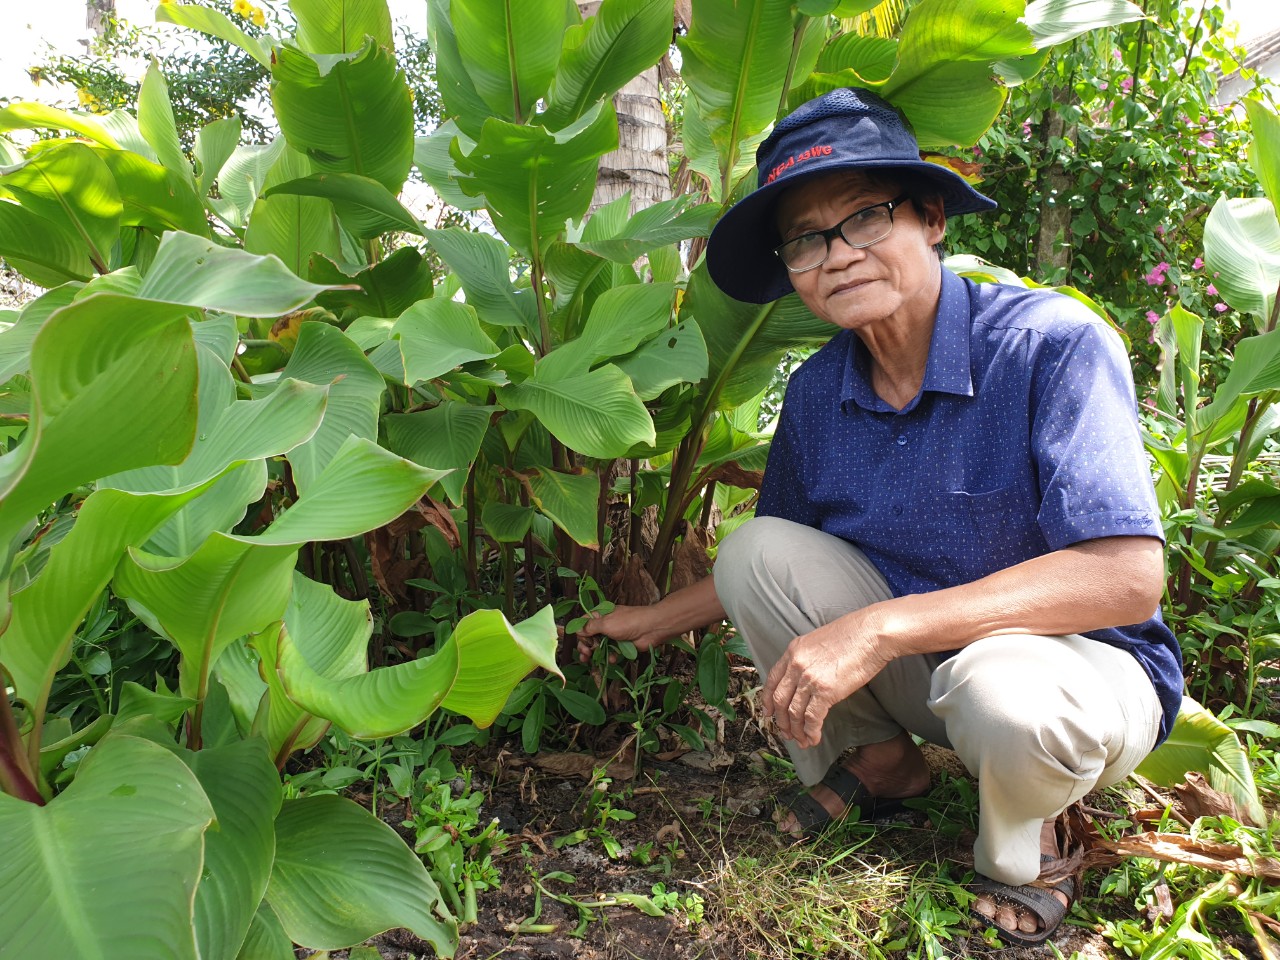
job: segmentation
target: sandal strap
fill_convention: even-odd
[[[875,799],[858,777],[839,763],[835,763],[828,770],[820,782],[838,796],[846,806],[866,806],[867,801],[874,803]]]

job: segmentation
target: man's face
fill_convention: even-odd
[[[888,236],[868,247],[855,249],[839,237],[831,240],[829,254],[821,266],[789,276],[800,298],[816,316],[843,329],[872,331],[876,326],[930,317],[936,306],[940,279],[937,255],[932,249],[946,231],[940,203],[929,205],[922,217],[908,200],[892,210],[893,227]],[[828,229],[862,208],[894,199],[898,194],[892,186],[876,186],[859,173],[837,172],[815,178],[784,192],[778,203],[776,218],[782,242],[810,232]]]

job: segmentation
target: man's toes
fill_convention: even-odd
[[[1019,919],[1015,911],[1011,907],[1005,906],[998,908],[995,914],[995,921],[997,925],[1003,929],[1011,931],[1019,928]]]
[[[980,898],[974,901],[974,910],[982,916],[990,920],[995,917],[997,911],[994,903],[990,900]]]
[[[1018,915],[1018,930],[1025,934],[1033,934],[1039,929],[1040,925],[1035,915],[1030,913],[1023,913]]]

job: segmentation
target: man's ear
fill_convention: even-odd
[[[921,218],[926,230],[926,239],[930,247],[942,242],[945,235],[946,225],[946,219],[944,211],[944,200],[940,197],[931,197],[924,201],[924,213]]]

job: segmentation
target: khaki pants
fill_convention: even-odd
[[[979,783],[979,832],[974,851],[977,871],[1004,883],[1023,884],[1038,876],[1040,825],[1092,790],[1126,777],[1154,746],[1162,713],[1153,687],[1136,660],[1125,651],[1081,636],[1007,635],[980,639],[949,659],[937,654],[907,656],[892,661],[866,686],[832,709],[826,720],[821,743],[810,749],[787,745],[799,779],[806,784],[816,783],[847,747],[887,741],[903,730],[953,750]],[[892,596],[884,579],[857,547],[821,531],[777,518],[755,518],[729,536],[719,550],[714,573],[717,595],[751,650],[763,678],[793,639],[848,613]]]

